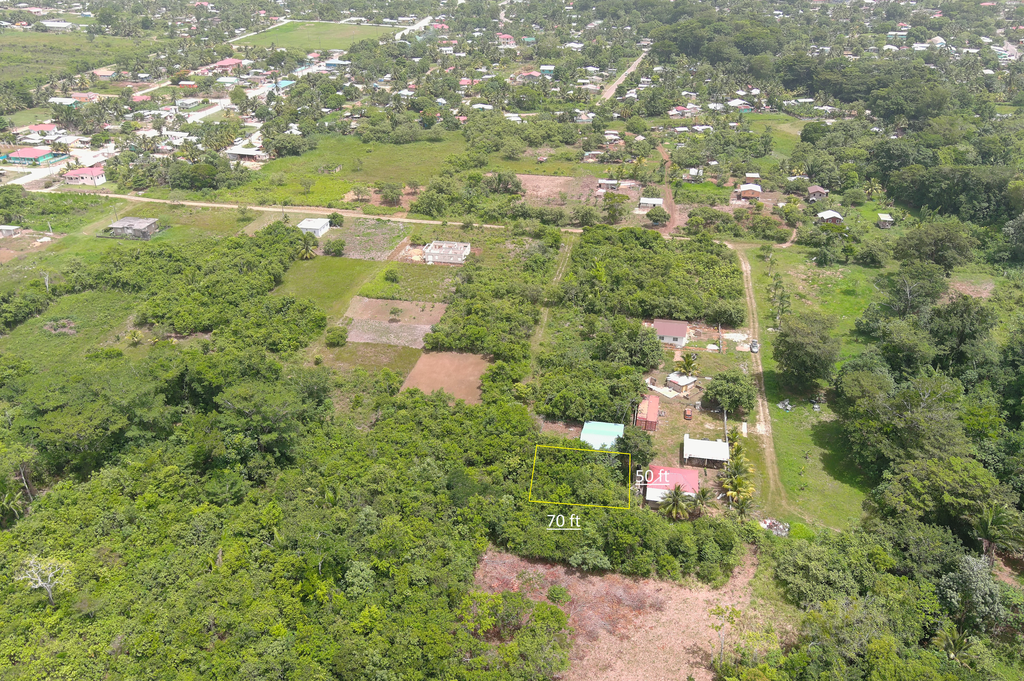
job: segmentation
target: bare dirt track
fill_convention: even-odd
[[[750,601],[749,583],[756,570],[756,558],[749,554],[724,587],[718,590],[702,585],[686,587],[656,580],[632,580],[619,575],[587,575],[561,565],[531,561],[495,551],[487,551],[476,573],[477,587],[489,592],[515,590],[540,601],[550,585],[561,585],[571,593],[572,600],[563,606],[575,635],[570,670],[561,677],[564,681],[681,681],[691,674],[696,681],[711,681],[710,661],[717,646],[717,635],[710,627],[709,609],[717,605],[733,606],[746,611]]]
[[[445,352],[430,352],[421,356],[403,384],[403,389],[416,387],[428,394],[441,388],[458,399],[462,399],[471,404],[480,404],[482,389],[480,378],[489,365],[488,360],[482,356],[467,353]]]

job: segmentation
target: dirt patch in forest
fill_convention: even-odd
[[[416,302],[372,299],[359,296],[354,296],[345,315],[355,320],[373,320],[387,322],[391,324],[418,325],[432,325],[439,322],[447,307],[445,303]],[[391,314],[397,310],[401,310],[399,314]]]
[[[535,205],[565,205],[567,199],[582,200],[587,194],[587,189],[592,185],[596,185],[596,179],[538,175],[517,174],[517,178],[521,181],[525,196],[527,201]]]
[[[426,393],[431,393],[436,390],[443,389],[457,399],[462,399],[471,404],[477,404],[481,402],[482,387],[480,378],[490,364],[484,356],[466,353],[446,352],[431,352],[421,356],[403,384],[403,389],[416,387]]]
[[[994,281],[970,283],[972,282],[955,281],[950,283],[950,288],[963,294],[975,298],[988,298],[993,294],[995,287]]]
[[[667,679],[686,679],[689,674],[697,681],[711,681],[714,676],[710,668],[713,653],[717,648],[717,635],[710,627],[709,609],[717,605],[732,606],[745,610],[750,601],[749,584],[756,570],[756,558],[749,554],[724,587],[717,589],[702,585],[684,586],[650,579],[638,580],[612,574],[601,576],[588,575],[562,565],[533,561],[491,550],[484,554],[475,576],[476,586],[486,592],[518,591],[535,600],[542,600],[550,586],[559,585],[567,589],[572,597],[570,602],[562,606],[575,633],[570,669],[560,677],[566,681],[620,681],[625,678],[637,681],[663,681]]]
[[[569,439],[578,439],[581,434],[583,423],[578,421],[563,421],[537,416],[536,421],[542,432],[556,434]]]

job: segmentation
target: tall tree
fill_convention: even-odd
[[[835,325],[835,319],[829,315],[814,311],[810,311],[799,315],[789,314],[782,317],[780,330],[773,349],[773,356],[785,381],[799,388],[805,389],[815,387],[818,380],[829,380],[839,355],[840,343],[831,333]]]

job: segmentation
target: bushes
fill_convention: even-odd
[[[342,239],[330,239],[332,240],[327,240],[323,243],[322,250],[324,255],[339,257],[344,256],[346,242]]]
[[[325,342],[326,345],[333,348],[342,347],[347,344],[348,329],[347,327],[339,326],[333,326],[328,329],[326,333]]]

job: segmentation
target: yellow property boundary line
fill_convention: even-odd
[[[628,466],[630,471],[632,471],[631,460],[631,453],[617,452],[606,450],[599,450],[575,448],[562,447],[543,445],[535,445],[535,455],[531,472],[531,479],[527,502],[557,505],[604,508],[622,510],[631,510],[631,505],[632,497],[629,478],[627,476],[627,493],[628,505],[624,507],[600,505],[588,504],[580,504],[560,502],[554,502],[532,499],[532,490],[538,453],[539,448],[557,449],[595,453],[624,455],[628,457]]]

